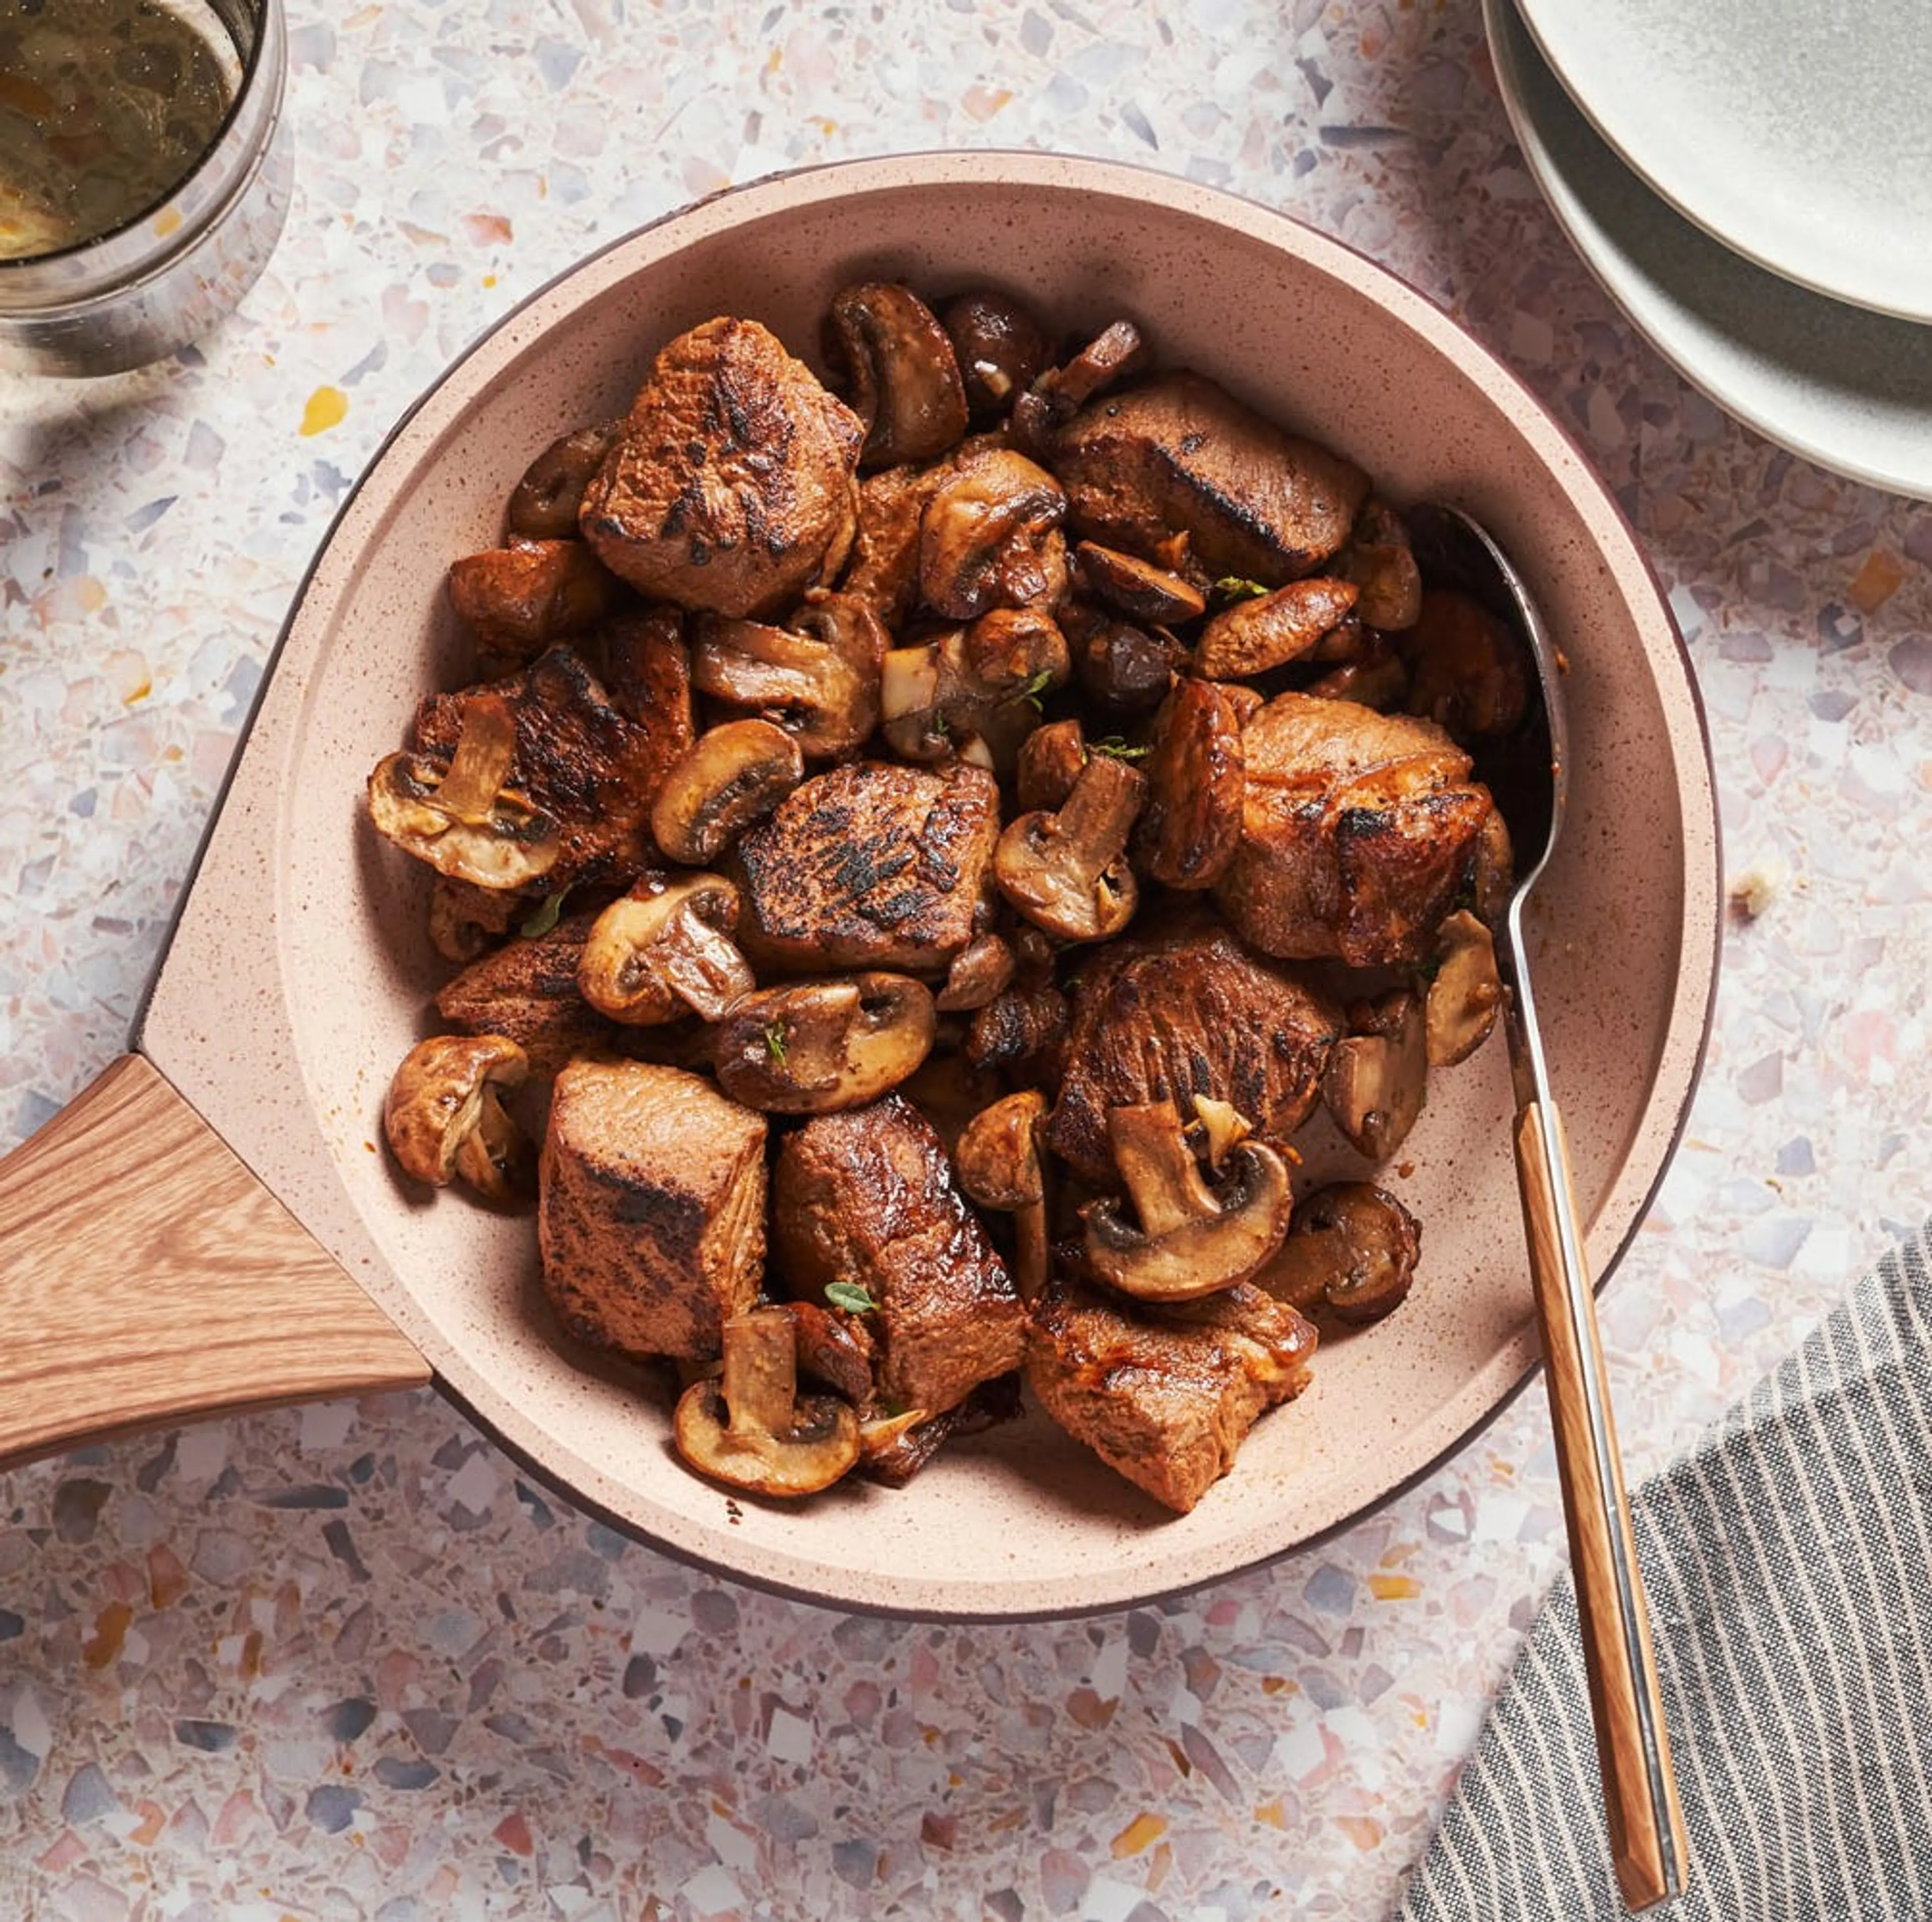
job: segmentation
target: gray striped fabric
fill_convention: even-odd
[[[1724,1922],[1925,1922],[1932,1917],[1932,1264],[1925,1230],[1886,1256],[1805,1343],[1694,1453],[1639,1492],[1632,1507],[1691,1855],[1689,1891],[1657,1915]],[[1398,1922],[1566,1922],[1623,1914],[1609,1861],[1573,1591],[1566,1577],[1552,1594],[1458,1781],[1442,1826],[1406,1890]]]

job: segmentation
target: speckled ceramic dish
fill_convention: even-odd
[[[1720,898],[1712,784],[1700,712],[1682,649],[1630,530],[1574,448],[1516,380],[1428,303],[1369,262],[1270,211],[1151,172],[1050,156],[976,154],[868,161],[773,180],[704,203],[595,256],[524,306],[456,366],[397,431],[345,507],[307,583],[153,996],[137,1045],[424,1358],[442,1387],[554,1483],[653,1543],[746,1579],[844,1606],[938,1616],[1078,1612],[1186,1588],[1271,1558],[1364,1512],[1471,1435],[1526,1377],[1537,1352],[1508,1131],[1512,1106],[1501,1038],[1440,1084],[1391,1180],[1426,1225],[1418,1289],[1387,1323],[1324,1348],[1307,1394],[1260,1423],[1232,1473],[1184,1519],[1163,1513],[1036,1416],[955,1445],[904,1492],[855,1485],[794,1510],[731,1500],[676,1462],[663,1413],[626,1370],[565,1341],[540,1298],[530,1222],[406,1192],[376,1144],[386,1078],[418,1034],[440,969],[422,935],[424,874],[375,838],[361,810],[368,770],[398,743],[418,694],[458,673],[463,651],[442,592],[447,562],[496,538],[503,499],[529,459],[562,429],[620,409],[662,342],[716,313],[752,315],[809,354],[828,296],[854,276],[897,276],[938,293],[994,279],[1070,326],[1136,316],[1167,363],[1205,368],[1271,413],[1348,451],[1396,499],[1442,495],[1465,504],[1506,543],[1541,598],[1571,662],[1572,811],[1562,851],[1542,890],[1538,991],[1596,1271],[1610,1273],[1664,1168],[1691,1098],[1715,979]],[[319,1329],[346,1296],[317,1288]]]

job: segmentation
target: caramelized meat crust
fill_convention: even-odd
[[[1426,958],[1434,932],[1465,884],[1494,805],[1486,789],[1471,778],[1471,758],[1432,722],[1289,692],[1278,696],[1250,720],[1244,733],[1246,776],[1242,841],[1213,892],[1219,907],[1244,940],[1267,954],[1288,958],[1337,958],[1352,965],[1412,964]]]
[[[776,1159],[772,1233],[784,1276],[801,1294],[842,1280],[860,1284],[878,1303],[878,1393],[889,1406],[938,1413],[960,1403],[976,1385],[1018,1367],[1024,1345],[1024,1312],[1006,1267],[957,1183],[940,1137],[919,1110],[896,1093],[866,1108],[815,1117],[784,1140]]]
[[[739,841],[734,859],[746,899],[740,942],[754,964],[809,973],[857,968],[936,973],[970,940],[986,871],[999,832],[1000,792],[991,774],[964,763],[934,769],[866,760],[836,767],[803,783]]]
[[[725,1098],[704,1077],[652,1063],[585,1061],[576,1062],[557,1076],[539,1166],[538,1234],[543,1286],[564,1328],[575,1339],[637,1357],[658,1354],[703,1361],[720,1355],[723,1321],[751,1307],[758,1295],[765,1244],[766,1119]]]
[[[589,880],[626,881],[656,860],[647,821],[650,804],[679,748],[680,730],[674,722],[628,718],[611,704],[603,687],[572,648],[560,645],[550,649],[526,670],[489,686],[508,700],[514,718],[516,745],[510,782],[560,824],[563,853],[545,877],[548,891]],[[418,706],[410,745],[417,752],[453,756],[462,730],[464,703],[478,689],[429,696]]]
[[[1262,1133],[1280,1138],[1293,1132],[1315,1106],[1330,1048],[1344,1027],[1340,1012],[1290,971],[1258,959],[1211,921],[1192,919],[1166,935],[1121,940],[1097,952],[1076,977],[1065,1076],[1045,1137],[1052,1149],[1090,1180],[1112,1186],[1115,1177],[1106,1120],[1110,1108],[1171,1099],[1188,1120],[1195,1094],[1229,1102]]]
[[[1025,1381],[1036,1399],[1061,1427],[1166,1507],[1185,1514],[1232,1465],[1241,1441],[1262,1411],[1298,1394],[1306,1385],[1317,1339],[1316,1328],[1296,1310],[1246,1282],[1176,1311],[1130,1311],[1100,1290],[1063,1279],[1034,1303],[1026,1345]]]
[[[435,1006],[442,1021],[458,1033],[502,1036],[523,1047],[535,1075],[548,1078],[605,1042],[613,1026],[584,1000],[578,988],[576,971],[596,910],[568,914],[542,935],[515,939],[472,963],[438,991]]]
[[[1062,429],[1054,440],[1052,466],[1067,492],[1072,523],[1082,536],[1155,558],[1178,532],[1186,534],[1190,555],[1213,577],[1231,575],[1276,587],[1318,567],[1342,545],[1369,490],[1366,475],[1330,449],[1282,432],[1202,376],[1180,371],[1093,400]]]
[[[865,432],[857,417],[758,322],[729,317],[713,319],[681,335],[660,354],[627,419],[620,439],[586,490],[579,520],[585,538],[611,571],[652,597],[740,618],[778,610],[812,585],[833,578],[851,546],[857,511],[856,464]]]

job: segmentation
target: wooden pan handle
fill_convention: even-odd
[[[0,1467],[164,1422],[226,1411],[424,1384],[431,1372],[420,1354],[144,1057],[130,1054],[112,1065],[60,1114],[0,1162]]]
[[[1604,1789],[1612,1857],[1626,1907],[1639,1912],[1681,1891],[1689,1857],[1658,1688],[1648,1612],[1606,1393],[1593,1293],[1586,1273],[1570,1287],[1559,1215],[1559,1196],[1577,1221],[1567,1143],[1559,1114],[1547,1110],[1556,1163],[1546,1148],[1544,1110],[1532,1100],[1518,1116],[1516,1158]],[[1594,1383],[1601,1427],[1592,1421],[1591,1384]],[[1625,1593],[1634,1599],[1634,1611],[1622,1606]]]

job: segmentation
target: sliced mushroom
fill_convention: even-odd
[[[1306,655],[1352,612],[1359,590],[1346,580],[1319,577],[1297,580],[1267,594],[1242,599],[1216,613],[1204,626],[1196,647],[1192,662],[1196,672],[1210,678],[1239,679],[1256,676]]]
[[[709,730],[668,770],[653,802],[650,823],[656,844],[668,858],[689,865],[708,865],[747,827],[770,813],[804,778],[804,754],[797,739],[774,724],[754,718],[723,723]]]
[[[730,1486],[763,1495],[792,1499],[819,1492],[842,1477],[860,1458],[859,1419],[850,1405],[834,1396],[800,1396],[796,1383],[796,1337],[791,1316],[784,1307],[766,1306],[730,1317],[722,1324],[723,1367],[721,1377],[694,1382],[679,1399],[673,1432],[679,1452],[693,1468]]]
[[[1017,763],[1016,796],[1022,811],[1057,810],[1064,804],[1088,758],[1082,721],[1076,717],[1049,723],[1034,730],[1021,747]]]
[[[584,491],[623,433],[624,422],[622,418],[572,430],[550,444],[530,465],[509,498],[506,515],[506,532],[532,540],[556,540],[576,536]]]
[[[1361,620],[1385,632],[1411,628],[1420,616],[1423,588],[1420,571],[1412,553],[1407,526],[1388,505],[1371,497],[1360,508],[1347,543],[1334,559],[1334,571],[1360,589],[1356,610]]]
[[[1056,812],[1037,811],[1020,816],[1005,828],[994,850],[994,882],[1008,902],[1035,925],[1066,941],[1089,941],[1112,938],[1130,920],[1138,901],[1138,886],[1124,856],[1127,839],[1145,796],[1147,781],[1138,769],[1112,756],[1096,755],[1087,763],[1064,805]]]
[[[416,1044],[395,1072],[384,1102],[384,1132],[399,1165],[414,1179],[441,1187],[459,1176],[486,1198],[502,1201],[512,1193],[511,1174],[524,1158],[526,1144],[501,1104],[500,1093],[520,1086],[527,1077],[529,1063],[522,1048],[501,1036],[438,1036]]]
[[[925,602],[942,618],[968,621],[996,606],[1056,605],[1066,591],[1066,563],[1060,526],[1066,511],[1066,496],[1051,473],[1012,449],[988,446],[969,456],[930,498],[921,522],[920,589]]]
[[[917,1069],[929,1053],[937,1029],[932,993],[921,983],[902,975],[875,972],[781,985],[747,995],[734,1006],[718,1028],[713,1066],[720,1085],[734,1099],[765,1113],[819,1114],[863,1106],[890,1090]]]
[[[1397,988],[1352,1013],[1355,1031],[1334,1043],[1323,1078],[1323,1099],[1336,1125],[1358,1152],[1376,1162],[1387,1159],[1406,1137],[1420,1115],[1426,1096],[1428,1060],[1424,1011],[1418,997],[1408,988]]]
[[[564,845],[558,823],[510,784],[517,751],[516,723],[509,702],[499,694],[471,694],[463,703],[461,730],[451,757],[402,751],[386,757],[369,777],[368,797],[372,822],[384,836],[446,876],[489,889],[515,889],[539,880],[556,862]]]
[[[1408,1293],[1420,1253],[1421,1226],[1397,1198],[1372,1183],[1334,1183],[1311,1192],[1297,1205],[1288,1237],[1259,1280],[1270,1294],[1306,1313],[1324,1303],[1342,1319],[1359,1324],[1378,1319],[1399,1304]]]
[[[582,634],[597,625],[619,605],[625,590],[581,539],[518,540],[508,547],[463,556],[451,565],[446,580],[452,604],[496,673],[529,664],[553,643]]]
[[[1231,1288],[1252,1275],[1277,1251],[1289,1225],[1292,1199],[1288,1168],[1276,1150],[1252,1138],[1238,1142],[1227,1154],[1227,1174],[1218,1189],[1208,1186],[1186,1141],[1179,1114],[1169,1100],[1114,1108],[1108,1114],[1108,1134],[1117,1166],[1132,1199],[1138,1225],[1130,1225],[1112,1197],[1088,1203],[1082,1210],[1087,1261],[1094,1275],[1123,1293],[1148,1301],[1186,1301]]]
[[[895,283],[868,282],[847,286],[832,298],[828,318],[827,358],[842,364],[850,382],[850,402],[866,430],[860,465],[874,468],[934,459],[954,447],[964,436],[968,424],[968,401],[952,340],[932,311],[907,287]]]
[[[1168,626],[1178,625],[1200,617],[1205,612],[1206,600],[1198,588],[1180,574],[1134,556],[1091,541],[1082,541],[1076,547],[1075,556],[1084,585],[1095,599],[1130,620]]]
[[[1424,592],[1418,622],[1400,637],[1400,651],[1410,671],[1408,712],[1429,718],[1458,739],[1508,733],[1521,721],[1528,703],[1531,669],[1522,643],[1511,626],[1470,598],[1450,589],[1430,588]]]
[[[604,910],[591,928],[579,963],[577,982],[585,1000],[614,1021],[639,1027],[662,1024],[694,1012],[706,1021],[716,1021],[756,986],[754,976],[728,932],[736,924],[740,897],[734,883],[716,874],[702,874],[669,882],[653,877]]]
[[[1031,451],[1046,450],[1058,427],[1094,396],[1144,367],[1151,355],[1148,343],[1132,322],[1124,319],[1112,323],[1065,364],[1045,372],[1014,403],[1011,425],[1017,440]]]
[[[692,657],[692,684],[700,692],[769,719],[794,736],[806,756],[832,760],[851,751],[868,736],[878,720],[878,676],[828,640],[758,622],[713,616],[701,620]]]
[[[1496,966],[1493,937],[1489,927],[1472,912],[1460,909],[1446,918],[1438,931],[1438,966],[1427,990],[1425,1022],[1427,1059],[1431,1069],[1456,1065],[1470,1056],[1492,1032],[1503,1003],[1503,991]]]
[[[1048,346],[1035,319],[1021,303],[997,291],[982,289],[958,295],[946,306],[942,321],[951,340],[972,418],[987,424],[1004,416],[1018,396],[1036,380],[1047,364]]]
[[[1040,1132],[1049,1104],[1044,1093],[1029,1089],[1007,1096],[984,1110],[967,1125],[953,1153],[956,1170],[967,1195],[982,1207],[1012,1216],[1015,1225],[1015,1280],[1022,1298],[1033,1300],[1044,1287],[1048,1272],[1048,1240],[1046,1177],[1040,1150]]]
[[[1016,970],[1016,960],[1010,945],[1000,935],[988,932],[976,937],[956,955],[949,967],[944,985],[934,1000],[935,1008],[942,1013],[970,1012],[984,1006],[1009,986]]]
[[[1241,839],[1245,778],[1240,723],[1234,703],[1220,684],[1190,676],[1178,681],[1153,724],[1151,752],[1144,763],[1149,800],[1136,832],[1136,847],[1147,873],[1163,885],[1189,891],[1211,886],[1232,860]]]

